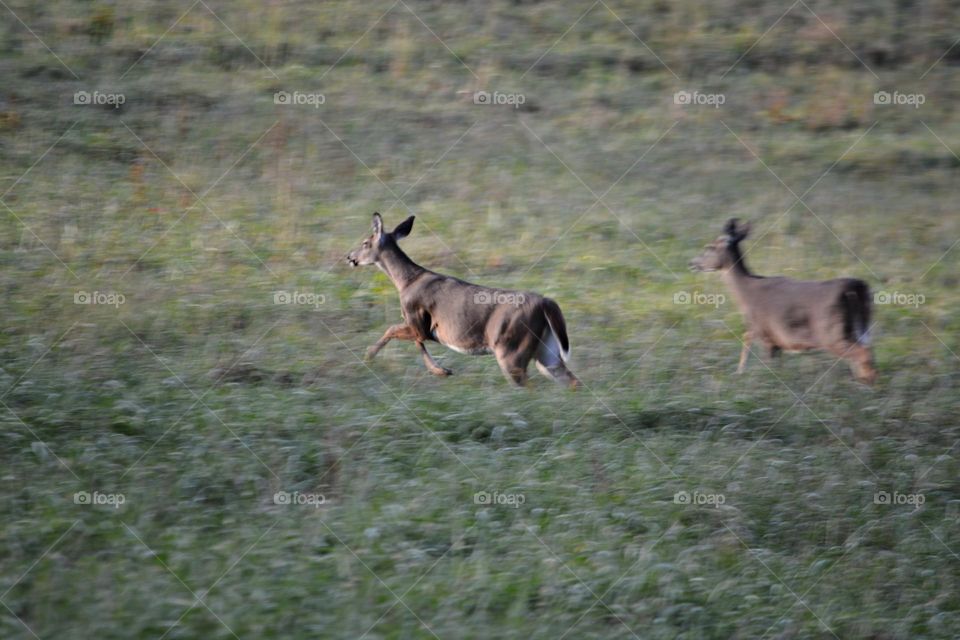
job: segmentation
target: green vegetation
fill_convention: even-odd
[[[691,638],[950,638],[960,630],[958,355],[956,181],[960,138],[954,26],[960,12],[951,2],[795,3],[754,2],[438,3],[91,2],[13,0],[0,23],[0,285],[4,294],[0,340],[0,637],[7,638]],[[539,291],[561,303],[583,392],[568,393],[532,371],[530,390],[511,389],[492,360],[431,349],[455,377],[431,378],[412,345],[394,342],[367,366],[361,354],[400,316],[396,292],[380,271],[347,269],[342,257],[366,234],[375,209],[392,225],[414,212],[418,222],[403,247],[421,264],[480,283]],[[747,258],[756,272],[806,278],[860,276],[896,302],[875,306],[879,385],[867,390],[827,354],[786,355],[778,365],[754,355],[744,376],[734,376],[743,323],[730,298],[720,305],[674,303],[678,293],[726,294],[718,277],[687,273],[686,264],[731,215],[754,222]],[[725,96],[721,106],[674,104],[678,91]],[[473,104],[475,91],[524,96],[522,105]],[[874,104],[877,91],[925,97],[921,106]],[[323,104],[275,104],[275,92],[323,95]],[[274,304],[277,291],[312,294],[320,304]],[[277,493],[325,499],[322,505],[275,503]],[[74,503],[82,491],[122,505]],[[924,504],[876,504],[880,492]],[[476,505],[476,494],[516,504]],[[717,505],[675,502],[676,493]],[[75,304],[82,291],[104,304]]]

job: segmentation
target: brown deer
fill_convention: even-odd
[[[581,383],[564,365],[570,353],[564,318],[556,302],[539,294],[484,287],[431,271],[413,262],[398,246],[397,242],[411,233],[415,216],[409,217],[391,232],[385,231],[380,213],[373,213],[373,234],[345,258],[353,267],[374,264],[384,271],[398,289],[404,323],[391,326],[367,352],[367,358],[372,359],[391,339],[410,340],[416,343],[430,372],[439,376],[452,375],[451,371],[441,366],[430,356],[424,342],[435,341],[458,352],[471,355],[494,354],[501,369],[510,381],[521,387],[527,382],[527,366],[532,359],[541,373],[559,383],[575,388]]]
[[[781,351],[825,350],[849,362],[857,379],[868,384],[873,384],[877,374],[873,364],[869,333],[871,309],[869,287],[863,280],[849,278],[841,278],[822,281],[798,281],[783,277],[765,277],[752,274],[745,264],[739,245],[749,235],[749,224],[739,224],[735,218],[726,223],[723,234],[707,246],[702,254],[691,261],[691,268],[698,271],[720,271],[745,319],[747,327],[737,373],[743,373],[752,341],[757,341],[765,346],[771,357],[779,356]]]

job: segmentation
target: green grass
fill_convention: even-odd
[[[881,77],[875,78],[835,40],[810,40],[819,22],[799,7],[730,73],[722,76],[785,8],[646,3],[610,6],[682,79],[664,68],[600,5],[524,75],[584,9],[543,4],[408,4],[465,62],[467,69],[401,4],[358,40],[388,6],[210,5],[250,51],[200,4],[150,50],[188,6],[62,2],[49,7],[15,2],[10,7],[62,58],[63,65],[9,14],[2,37],[0,108],[0,285],[4,293],[0,339],[0,638],[155,638],[236,637],[643,638],[949,638],[960,628],[957,439],[958,341],[955,188],[960,134],[950,56],[918,78],[951,45],[942,28],[920,17],[885,64],[867,49],[895,33],[884,11],[832,13],[827,20]],[[394,342],[368,365],[361,355],[400,314],[395,289],[376,268],[349,270],[342,258],[367,232],[374,209],[392,226],[414,212],[418,221],[403,247],[422,265],[484,284],[535,290],[561,303],[583,391],[569,394],[532,371],[530,389],[510,388],[492,358],[472,358],[430,347],[454,377],[431,378],[411,345]],[[867,390],[827,354],[786,355],[778,365],[754,354],[744,376],[734,375],[744,323],[718,277],[687,272],[687,263],[731,215],[754,222],[747,260],[756,272],[806,278],[861,276],[877,291],[923,294],[923,306],[877,305],[874,332],[880,382]],[[921,109],[874,106],[874,91],[897,89],[927,96]],[[673,92],[695,89],[727,96],[721,109],[674,106]],[[122,109],[73,105],[77,90],[124,93]],[[522,109],[472,104],[478,89],[525,95]],[[274,105],[279,90],[324,93],[322,107]],[[320,306],[275,305],[274,292],[295,290],[324,296]],[[124,495],[121,507],[74,504],[75,492]],[[674,304],[682,291],[728,295],[721,306]],[[73,304],[79,291],[123,294],[120,306]],[[321,506],[274,504],[281,491],[324,495]],[[922,506],[874,504],[877,491],[924,496]],[[677,504],[682,491],[723,501],[718,506]],[[477,505],[482,491],[523,504]]]

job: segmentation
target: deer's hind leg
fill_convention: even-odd
[[[859,382],[869,385],[873,385],[877,377],[872,351],[870,347],[858,342],[843,341],[824,347],[828,352],[840,359],[846,360],[850,367],[854,376]]]
[[[497,348],[495,352],[496,359],[501,369],[507,378],[516,385],[520,387],[525,386],[528,378],[527,369],[530,358],[529,354],[518,351],[509,350],[505,348]]]
[[[574,390],[582,384],[577,378],[566,366],[560,354],[559,344],[553,341],[548,341],[540,345],[535,356],[535,363],[538,370],[545,376],[558,383],[563,384]]]
[[[563,362],[552,366],[547,366],[538,359],[535,364],[537,368],[543,375],[560,384],[565,385],[574,390],[583,385],[578,378],[569,370]]]
[[[873,385],[877,377],[877,372],[874,366],[873,354],[870,348],[858,343],[850,347],[845,356],[844,356],[850,363],[856,378],[861,382],[868,385]]]

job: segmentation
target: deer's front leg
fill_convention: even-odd
[[[433,374],[439,376],[447,376],[452,375],[452,371],[441,366],[434,360],[427,350],[423,341],[418,340],[417,344],[421,351],[423,356],[424,362],[428,370]]]
[[[381,338],[366,351],[366,360],[372,360],[377,354],[391,339],[410,340],[418,340],[413,327],[405,324],[397,324],[389,327]]]
[[[744,335],[743,340],[743,346],[741,352],[737,373],[742,374],[745,369],[746,363],[749,355],[752,338],[751,332],[747,331]]]

